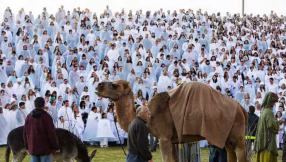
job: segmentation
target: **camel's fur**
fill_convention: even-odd
[[[150,132],[154,136],[159,139],[163,162],[177,162],[178,160],[177,153],[175,148],[175,144],[178,143],[178,138],[174,123],[169,107],[169,101],[170,97],[167,92],[163,92],[156,95],[152,98],[148,105],[151,112],[151,116],[148,122],[147,126]],[[115,102],[115,106],[118,119],[120,126],[126,131],[128,131],[128,126],[135,117],[135,111],[133,98],[133,94],[130,87],[129,82],[122,80],[114,82],[104,82],[100,83],[96,89],[98,95],[104,97],[109,98]],[[247,161],[245,149],[245,127],[247,123],[248,116],[245,110],[241,107],[237,112],[236,116],[235,121],[229,135],[226,143],[226,147],[228,152],[228,162],[245,162]],[[199,135],[197,136],[189,136],[186,142],[192,142],[197,141],[205,139]]]
[[[68,131],[63,129],[58,128],[57,127],[56,132],[60,146],[60,152],[61,153],[52,155],[52,161],[55,162],[69,162],[74,160],[72,159],[76,159],[76,161],[81,162],[91,162],[96,154],[96,150],[93,151],[89,157],[88,154],[87,149],[86,147],[80,139],[75,136],[75,135]],[[23,126],[22,126],[12,130],[9,134],[7,140],[7,145],[6,152],[5,156],[6,162],[10,162],[9,161],[10,152],[12,151],[13,157],[13,162],[22,162],[28,153],[24,145],[23,136]]]

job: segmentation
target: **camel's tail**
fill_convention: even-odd
[[[6,151],[5,156],[5,158],[6,162],[9,162],[9,159],[11,151],[10,145],[7,143]]]

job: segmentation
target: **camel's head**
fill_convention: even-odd
[[[97,151],[98,150],[91,151],[93,152],[89,155],[91,156],[88,156],[87,151],[87,149],[85,153],[79,151],[78,153],[78,157],[77,157],[74,159],[78,162],[92,162],[94,158]]]
[[[95,93],[99,96],[100,96],[111,99],[111,100],[115,101],[119,100],[119,98],[123,95],[127,95],[131,93],[130,83],[127,81],[121,80],[117,80],[119,81],[109,82],[103,82],[99,83],[96,89],[96,91]]]

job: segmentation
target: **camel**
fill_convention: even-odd
[[[150,120],[147,122],[147,126],[150,133],[159,140],[159,144],[162,156],[162,162],[178,162],[178,157],[175,145],[179,143],[178,136],[174,124],[176,123],[173,120],[169,107],[169,103],[170,97],[168,92],[162,92],[152,97],[151,101],[147,105],[151,112]],[[115,108],[118,121],[122,129],[128,132],[128,127],[131,122],[136,116],[134,101],[133,97],[133,93],[129,82],[124,80],[120,80],[112,82],[103,82],[99,83],[96,89],[95,93],[99,96],[111,99],[115,104]],[[245,129],[247,122],[248,116],[245,110],[240,106],[235,116],[234,122],[231,128],[230,132],[228,136],[225,144],[228,154],[228,162],[246,162],[247,160],[245,146]],[[183,142],[185,143],[198,141],[206,139],[199,135],[192,135]]]
[[[88,152],[86,147],[82,141],[80,139],[70,132],[64,129],[56,128],[56,132],[60,146],[60,150],[61,150],[60,154],[54,155],[52,155],[52,161],[61,162],[70,162],[74,159],[79,162],[89,162],[93,161],[93,159],[97,151],[98,150],[93,151],[90,156],[88,156]],[[6,152],[5,156],[6,162],[10,162],[9,161],[10,152],[12,151],[13,155],[13,162],[22,162],[28,153],[24,145],[23,136],[23,126],[22,126],[12,130],[9,134],[7,138],[7,143]]]

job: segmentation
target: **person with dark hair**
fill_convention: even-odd
[[[31,156],[31,161],[36,162],[50,162],[52,161],[51,156],[51,154],[58,153],[60,153],[60,149],[59,144],[54,126],[52,117],[44,110],[45,104],[45,100],[41,97],[37,97],[34,102],[35,108],[27,117],[25,123],[23,133],[24,145],[28,150],[28,151]]]
[[[21,101],[19,104],[19,107],[16,111],[16,117],[15,115],[17,122],[17,127],[22,126],[25,124],[25,120],[28,114],[27,113],[25,106],[25,102]]]
[[[253,106],[249,106],[248,120],[248,124],[246,132],[247,137],[246,148],[247,146],[247,151],[251,151],[251,148],[252,144],[254,141],[256,135],[256,131],[257,125],[259,118],[254,112],[255,112],[255,107]]]
[[[115,137],[112,131],[110,122],[107,118],[107,114],[106,113],[102,113],[102,119],[99,120],[98,123],[97,138],[101,139],[100,140],[100,146],[105,148],[108,147],[108,138],[115,138]]]
[[[93,106],[88,116],[86,124],[85,130],[83,134],[83,141],[87,141],[90,142],[91,145],[94,145],[94,143],[91,139],[97,136],[98,126],[99,119],[101,119],[101,115],[98,111],[97,107]]]

